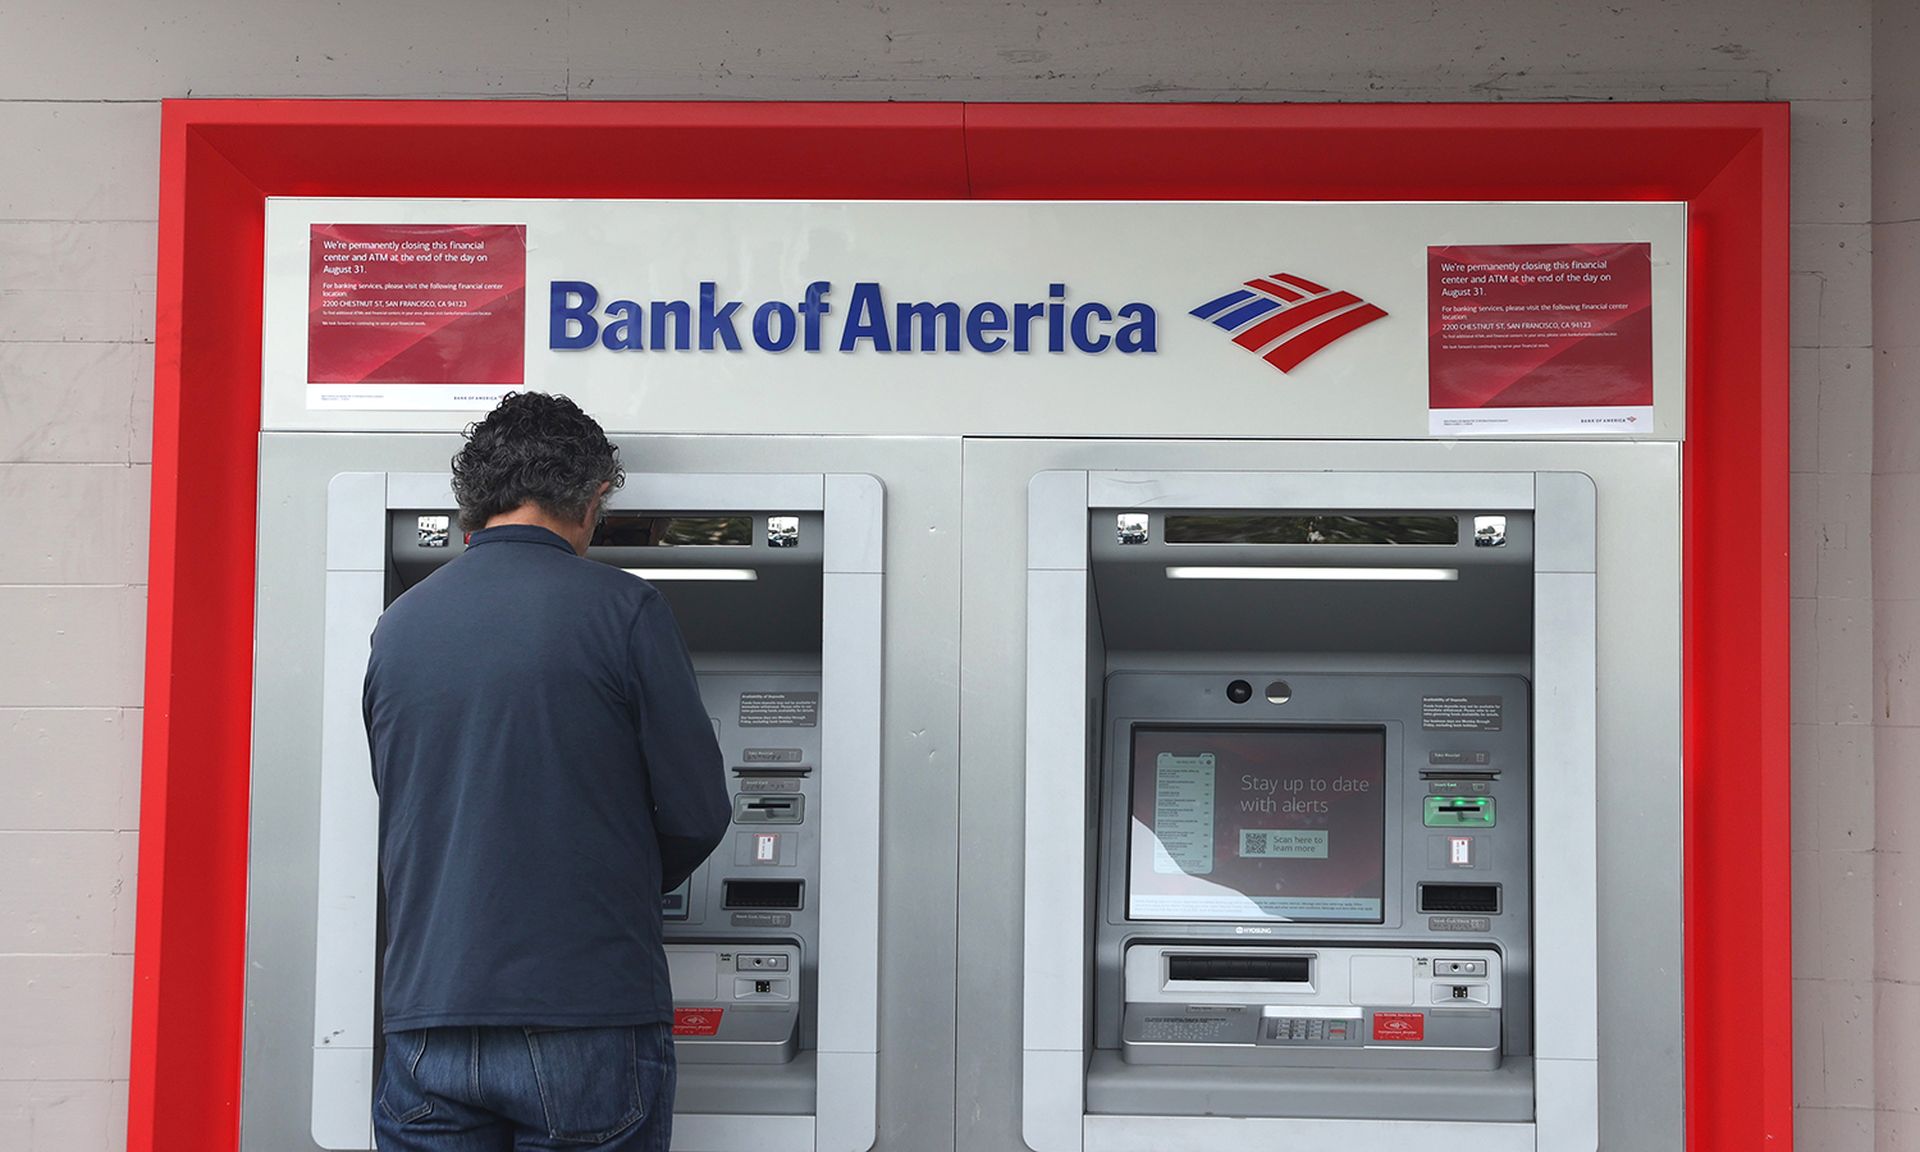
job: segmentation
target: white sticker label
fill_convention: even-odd
[[[739,702],[738,725],[743,728],[782,727],[817,727],[820,693],[816,692],[742,692]]]
[[[1472,840],[1468,837],[1453,837],[1449,839],[1450,849],[1450,864],[1461,866],[1470,866],[1472,862],[1471,855]]]
[[[1211,752],[1188,756],[1162,752],[1156,759],[1153,866],[1156,873],[1202,875],[1213,871],[1215,780],[1215,756]]]
[[[763,833],[756,835],[754,856],[756,861],[767,862],[777,860],[778,834]]]
[[[1464,695],[1454,696],[1431,695],[1422,697],[1422,728],[1428,730],[1459,731],[1486,731],[1497,732],[1502,730],[1504,702],[1502,697],[1495,695]]]

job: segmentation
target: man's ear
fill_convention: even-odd
[[[611,489],[611,482],[602,482],[599,488],[589,505],[587,521],[590,527],[597,527],[605,512],[605,508]]]

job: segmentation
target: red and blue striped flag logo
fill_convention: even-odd
[[[1332,290],[1299,276],[1282,272],[1249,281],[1244,286],[1197,307],[1190,313],[1233,335],[1234,342],[1286,373],[1319,350],[1363,326],[1387,315],[1382,309],[1347,292]]]

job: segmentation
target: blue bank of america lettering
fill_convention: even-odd
[[[1071,302],[1064,283],[1051,283],[1043,300],[1002,304],[888,300],[878,282],[855,282],[841,314],[836,317],[830,281],[811,282],[798,301],[768,300],[747,311],[742,300],[721,301],[716,282],[701,282],[695,300],[612,300],[602,305],[598,288],[583,280],[550,281],[549,348],[561,350],[741,351],[748,342],[765,352],[803,351],[960,352],[963,347],[979,353],[1018,352],[1151,354],[1157,352],[1157,317],[1152,306],[1135,301],[1112,307],[1098,301]]]

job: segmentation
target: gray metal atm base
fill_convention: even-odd
[[[282,1013],[311,1006],[311,1029],[250,1012],[244,1146],[266,1152],[370,1150],[376,979],[377,810],[359,704],[369,637],[406,564],[419,580],[431,563],[410,554],[455,505],[447,472],[396,470],[403,462],[440,468],[459,443],[451,438],[369,435],[361,438],[266,436],[262,452],[263,575],[260,596],[261,651],[274,650],[256,689],[256,763],[275,766],[253,782],[254,846],[296,839],[312,871],[288,876],[280,864],[251,872],[248,964],[262,981],[311,979],[312,998],[281,992],[262,1000]],[[686,442],[634,448],[633,458],[673,458],[682,469],[630,474],[611,511],[640,521],[716,511],[751,525],[733,563],[748,562],[764,618],[810,620],[820,638],[754,634],[750,650],[728,642],[734,632],[715,627],[715,644],[690,643],[705,690],[726,680],[727,715],[737,715],[740,668],[804,674],[812,740],[781,743],[808,748],[820,786],[784,795],[806,799],[807,824],[820,819],[814,890],[834,896],[818,907],[817,973],[799,962],[804,918],[793,908],[786,938],[738,940],[786,960],[786,981],[810,982],[821,1011],[817,1038],[787,1016],[770,1029],[734,1027],[764,1010],[740,1004],[778,990],[737,990],[740,972],[713,959],[703,1002],[725,1007],[726,1022],[703,1052],[683,1046],[674,1145],[678,1152],[863,1152],[875,1143],[877,1001],[884,489],[874,476],[854,473],[700,472],[700,459],[738,459],[741,445]],[[651,561],[654,579],[720,564],[684,554]],[[683,622],[737,608],[710,595],[701,614],[682,609],[700,601],[697,587],[674,609]],[[791,836],[816,834],[798,819],[775,837],[773,867],[785,867]],[[775,518],[808,525],[805,543],[775,544]],[[730,1046],[744,1058],[728,1066],[698,1061]],[[605,544],[610,562],[637,544]],[[282,733],[296,711],[308,723]],[[301,894],[296,920],[283,908]],[[302,1101],[286,1086],[309,1085]],[[801,1044],[809,1053],[781,1064]]]
[[[788,1063],[779,1066],[734,1064],[695,1064],[679,1062],[677,1072],[677,1089],[674,1108],[677,1114],[726,1114],[739,1112],[744,1108],[756,1115],[812,1115],[815,1109],[817,1070],[815,1052],[803,1051]]]
[[[1368,1115],[1376,1120],[1422,1120],[1533,1121],[1533,1061],[1511,1057],[1493,1072],[1419,1071],[1371,1071],[1288,1068],[1283,1079],[1267,1068],[1195,1067],[1126,1064],[1114,1050],[1094,1051],[1087,1070],[1086,1105],[1088,1114],[1130,1115],[1267,1116],[1308,1118]]]

